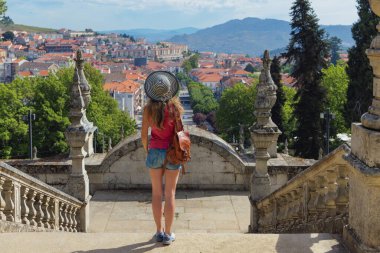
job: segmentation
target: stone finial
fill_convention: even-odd
[[[239,123],[239,146],[242,151],[244,148],[244,125]]]
[[[289,154],[288,145],[288,139],[286,139],[284,145],[284,149],[283,153],[288,155]]]
[[[267,49],[264,53],[263,64],[263,68],[260,75],[259,82],[257,89],[257,97],[255,103],[255,114],[257,121],[253,128],[258,129],[263,129],[274,132],[278,131],[278,127],[274,124],[271,118],[271,110],[275,103],[277,98],[276,95],[277,86],[275,85],[270,73],[270,69],[271,61],[269,57],[269,53]]]
[[[87,108],[91,100],[90,91],[91,93],[91,88],[85,76],[84,71],[84,63],[85,61],[83,57],[82,51],[79,48],[76,53],[76,57],[74,61],[76,62],[75,72],[76,72],[75,76],[74,77],[74,82],[78,82],[81,90],[84,102],[84,107]]]
[[[112,149],[112,141],[111,137],[109,137],[108,142],[108,151],[111,151]]]
[[[84,103],[79,83],[78,73],[76,72],[75,71],[74,78],[74,79],[70,89],[71,89],[70,94],[70,107],[69,118],[71,122],[69,129],[77,129],[82,128],[84,127],[83,122],[83,118],[85,114],[84,107]]]
[[[321,160],[323,157],[323,150],[321,147],[319,150],[319,155],[318,160]]]
[[[34,146],[33,149],[32,159],[37,159],[37,153],[38,151],[36,146]]]

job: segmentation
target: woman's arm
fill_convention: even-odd
[[[143,146],[145,151],[148,152],[148,137],[149,119],[148,111],[145,107],[144,109],[142,122],[141,137]]]

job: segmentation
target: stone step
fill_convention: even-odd
[[[145,252],[216,252],[221,253],[226,252],[273,253],[271,252],[292,253],[344,253],[349,252],[339,243],[339,239],[333,235],[327,234],[248,234],[226,233],[177,233],[175,242],[170,246],[164,246],[160,243],[156,243],[152,238],[152,234],[144,233],[71,233],[57,232],[49,233],[42,232],[38,233],[6,233],[0,234],[0,253],[67,253],[71,252],[92,253]]]

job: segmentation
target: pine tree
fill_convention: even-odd
[[[331,63],[335,65],[336,65],[339,59],[340,59],[339,52],[341,49],[342,40],[339,38],[335,36],[334,36],[330,38],[329,41],[331,52]]]
[[[281,82],[281,70],[280,61],[278,57],[277,56],[273,58],[270,70],[271,72],[272,78],[277,87],[278,87],[277,92],[277,99],[275,104],[271,111],[272,115],[272,119],[275,124],[276,124],[283,134],[279,137],[279,141],[282,142],[286,139],[286,137],[284,133],[283,120],[283,107],[285,103],[286,100],[285,95],[283,90],[283,86]]]
[[[296,99],[294,114],[297,119],[297,128],[295,132],[296,139],[295,144],[296,155],[301,157],[318,159],[319,150],[321,147],[321,138],[322,134],[320,120],[320,114],[322,110],[326,95],[325,89],[321,86],[321,78],[322,76],[321,69],[327,66],[326,58],[329,56],[328,47],[325,36],[325,31],[319,27],[317,18],[308,0],[296,0],[291,9],[291,39],[284,56],[287,57],[287,62],[294,65],[291,76],[295,78],[298,89]]]
[[[347,72],[350,80],[347,92],[347,102],[345,106],[345,118],[347,127],[349,127],[351,123],[360,121],[361,115],[365,113],[370,105],[372,100],[372,93],[373,87],[372,83],[373,79],[373,74],[367,57],[365,51],[370,47],[370,43],[377,33],[376,26],[380,19],[371,11],[368,0],[357,0],[359,20],[352,26],[352,34],[356,43],[353,47],[349,49],[349,58]]]

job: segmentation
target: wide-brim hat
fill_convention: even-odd
[[[150,74],[147,78],[144,84],[144,87],[146,95],[153,100],[156,101],[166,102],[167,101],[176,95],[179,89],[179,82],[177,78],[171,73],[166,71],[155,71]]]

